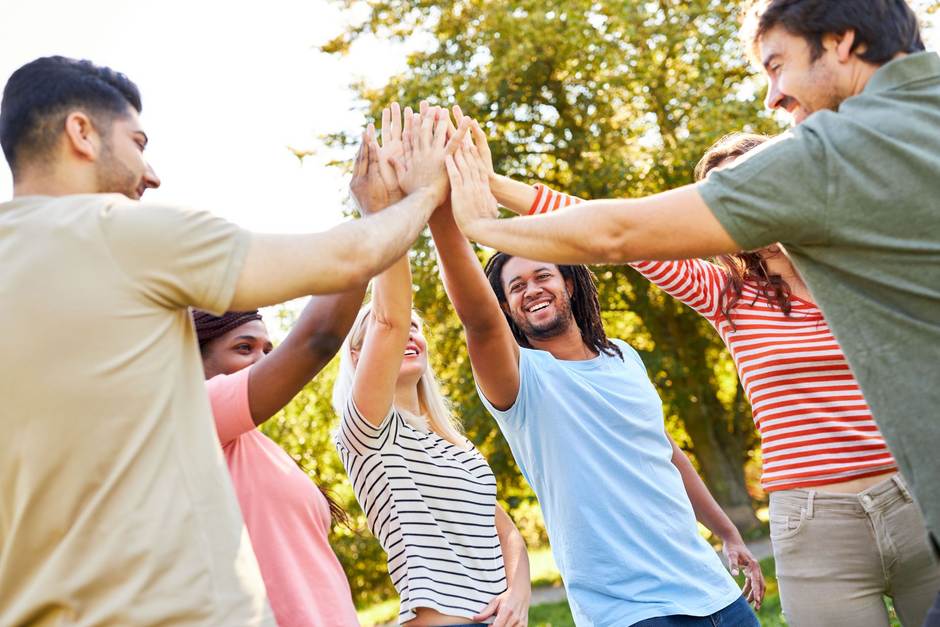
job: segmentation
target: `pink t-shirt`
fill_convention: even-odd
[[[330,515],[328,503],[313,482],[279,446],[256,429],[250,414],[247,385],[250,367],[230,375],[219,375],[206,382],[219,438],[275,617],[280,627],[323,625],[342,627],[358,625],[349,585],[343,570],[328,542]]]

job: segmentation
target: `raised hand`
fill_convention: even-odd
[[[495,172],[492,159],[492,155],[487,140],[486,135],[479,123],[475,120],[471,119],[469,129],[470,136],[473,144],[476,148],[480,158],[480,163],[489,178],[495,177]],[[452,108],[454,118],[458,124],[468,117],[463,114],[459,105],[454,105]]]
[[[353,169],[353,175],[350,185],[350,191],[362,215],[374,213],[396,202],[402,198],[402,193],[398,186],[397,180],[387,160],[383,163],[381,157],[381,149],[376,140],[374,125],[370,124],[362,136],[362,142]]]
[[[448,147],[459,145],[469,125],[469,119],[456,131],[449,145],[447,141],[448,130],[451,125],[446,112],[438,107],[429,107],[426,102],[421,102],[421,113],[415,114],[406,108],[402,132],[403,152],[402,157],[392,160],[400,187],[405,193],[409,194],[419,189],[427,189],[438,206],[447,199],[449,184],[444,162]]]
[[[461,145],[453,155],[446,155],[445,162],[451,189],[451,204],[455,219],[460,227],[478,218],[498,218],[498,205],[489,188],[489,181],[482,158],[474,146]]]

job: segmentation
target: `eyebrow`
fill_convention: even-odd
[[[256,341],[259,339],[255,336],[249,335],[242,335],[236,337],[235,340],[243,340]]]
[[[542,271],[550,271],[550,268],[546,266],[542,266],[537,268],[533,270],[532,274],[538,273]],[[507,285],[512,285],[514,281],[522,279],[521,275],[516,275],[507,281]]]

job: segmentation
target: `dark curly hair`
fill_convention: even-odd
[[[595,275],[585,265],[557,265],[563,278],[572,282],[573,288],[570,298],[572,315],[580,331],[584,343],[595,351],[624,359],[619,347],[608,339],[602,323]],[[513,256],[502,252],[497,252],[487,260],[484,270],[492,289],[501,305],[508,303],[502,281],[502,269]],[[504,309],[504,314],[516,341],[521,347],[532,348],[531,343],[509,314]]]

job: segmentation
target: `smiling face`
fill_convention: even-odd
[[[503,306],[510,317],[528,338],[538,340],[546,339],[562,335],[574,321],[570,301],[570,293],[573,287],[563,276],[556,265],[512,256],[502,268],[501,279],[506,300]]]
[[[267,329],[261,320],[251,320],[206,343],[202,350],[205,376],[209,379],[220,374],[230,375],[256,363],[273,350],[273,346],[268,335]]]
[[[839,43],[835,38],[827,36],[823,41],[823,48],[819,57],[814,60],[810,44],[802,37],[789,33],[781,26],[776,26],[765,33],[759,38],[757,50],[768,81],[768,87],[765,103],[769,109],[783,109],[791,115],[794,124],[799,124],[814,112],[826,109],[836,111],[841,103],[850,94],[841,94],[839,87],[848,68],[845,63],[840,63],[838,51]]]
[[[102,134],[100,149],[96,165],[97,188],[100,193],[120,193],[138,201],[147,189],[159,187],[161,181],[143,155],[148,141],[147,135],[143,130],[137,112],[129,106],[126,116],[115,117],[106,133]]]
[[[421,320],[413,313],[407,342],[405,346],[397,380],[397,384],[407,384],[416,385],[428,369],[428,350],[427,341],[423,334]],[[350,355],[352,362],[353,368],[357,368],[362,347],[362,342],[367,331],[367,327],[358,333],[362,333],[357,343],[350,348]],[[367,317],[363,324],[370,324]]]

